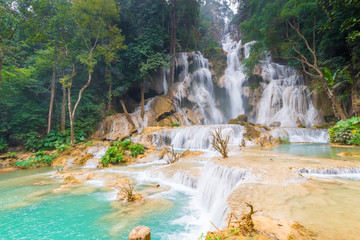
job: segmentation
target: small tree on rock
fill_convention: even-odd
[[[230,139],[230,135],[228,134],[223,134],[221,128],[218,128],[211,132],[210,133],[210,138],[211,136],[210,144],[211,144],[213,148],[221,154],[223,158],[227,158],[228,156],[228,144]]]

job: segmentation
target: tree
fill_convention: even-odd
[[[5,57],[16,49],[18,42],[14,39],[17,32],[21,29],[31,25],[31,19],[34,12],[30,10],[32,1],[28,0],[6,0],[0,2],[0,87],[1,89],[2,75],[2,69]]]
[[[171,62],[170,67],[170,71],[168,89],[168,95],[171,100],[173,99],[173,89],[175,73],[175,64],[176,64],[175,60],[176,50],[176,46],[177,38],[176,40],[177,22],[177,0],[171,0],[169,1],[170,11],[171,33],[170,50]]]
[[[146,62],[140,63],[140,69],[142,82],[141,87],[141,116],[143,119],[144,115],[144,91],[145,81],[154,73],[161,68],[164,67],[168,66],[168,62],[166,58],[163,54],[159,53],[154,53],[148,57]]]
[[[74,77],[76,73],[74,61],[72,59],[72,74],[63,79],[63,84],[67,89],[69,114],[71,133],[71,143],[75,144],[74,133],[74,126],[75,114],[78,107],[84,91],[90,84],[92,80],[92,75],[97,62],[96,58],[99,53],[98,48],[103,42],[107,35],[114,21],[118,20],[119,9],[114,0],[75,0],[71,9],[72,14],[74,18],[79,36],[83,40],[82,49],[76,57],[86,68],[88,73],[88,79],[79,92],[77,100],[74,106],[72,106],[71,99],[71,89]]]
[[[327,94],[331,102],[335,116],[339,117],[343,120],[347,120],[347,115],[341,105],[339,100],[336,96],[334,92],[329,86],[325,78],[322,70],[318,64],[318,60],[316,52],[316,35],[315,30],[316,22],[314,19],[313,36],[312,46],[302,33],[298,26],[290,21],[287,22],[290,26],[298,35],[305,44],[307,48],[307,50],[311,53],[312,57],[308,58],[300,49],[298,41],[293,40],[288,37],[288,41],[293,49],[298,55],[298,56],[293,55],[292,57],[296,60],[300,62],[303,68],[303,71],[310,76],[319,79]]]
[[[111,108],[112,94],[112,76],[111,72],[112,64],[113,64],[120,60],[117,54],[118,50],[122,50],[126,49],[125,45],[123,44],[124,40],[124,36],[122,34],[121,36],[121,31],[117,26],[113,25],[111,27],[110,25],[106,35],[106,39],[105,39],[103,44],[99,46],[99,50],[100,54],[104,56],[105,64],[106,65],[105,76],[106,83],[109,85],[108,98],[108,110],[112,109]]]

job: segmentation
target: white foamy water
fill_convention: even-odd
[[[360,168],[327,168],[321,169],[307,168],[303,168],[298,170],[298,172],[306,176],[306,175],[318,177],[323,178],[339,178],[351,180],[355,180],[360,181]]]
[[[160,185],[166,185],[172,187],[169,191],[160,193],[153,197],[167,198],[176,201],[176,197],[179,192],[190,196],[190,202],[187,208],[187,214],[177,219],[172,221],[172,224],[178,224],[186,226],[187,231],[173,235],[164,236],[164,239],[197,239],[201,234],[214,229],[210,222],[211,220],[216,226],[221,227],[225,224],[225,219],[229,211],[227,203],[227,199],[236,186],[248,177],[249,171],[245,169],[231,168],[221,165],[217,165],[207,161],[204,166],[200,168],[200,176],[195,176],[185,171],[178,171],[171,177],[167,177],[161,172],[149,169],[142,173],[135,176],[137,183],[145,183],[151,181],[160,183]]]
[[[153,134],[153,143],[159,147],[167,146],[172,145],[175,149],[190,150],[213,150],[209,142],[211,138],[210,133],[216,129],[221,127],[223,135],[229,134],[230,136],[229,146],[236,146],[240,144],[243,137],[243,131],[244,127],[240,125],[199,125],[201,126],[196,126],[180,127],[172,129],[167,129],[158,131]]]
[[[275,128],[269,133],[275,138],[284,138],[288,139],[291,143],[303,143],[307,142],[312,143],[328,143],[330,139],[328,132],[326,129],[316,129],[296,128]]]

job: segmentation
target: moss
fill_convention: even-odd
[[[243,114],[242,114],[237,117],[233,119],[230,119],[228,122],[228,124],[236,124],[245,125],[243,124],[247,123],[247,115]]]
[[[261,133],[261,132],[257,130],[254,126],[254,124],[252,124],[248,122],[244,124],[245,130],[244,137],[248,138],[250,140],[255,139],[259,137],[260,137]]]

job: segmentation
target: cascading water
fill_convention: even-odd
[[[295,128],[275,128],[269,133],[275,138],[284,138],[289,140],[290,142],[295,143],[307,142],[316,143],[328,143],[330,139],[329,135],[327,130],[323,129],[317,129]]]
[[[276,125],[279,127],[298,127],[299,125],[303,125],[307,127],[311,127],[315,125],[320,125],[323,121],[322,117],[312,104],[310,93],[304,82],[303,77],[296,73],[295,69],[286,66],[271,62],[271,57],[261,63],[262,73],[262,78],[268,83],[265,87],[263,91],[262,97],[258,105],[258,107],[256,123],[264,125]]]
[[[173,129],[167,129],[158,131],[153,134],[153,143],[159,147],[167,146],[172,145],[175,149],[206,150],[210,150],[212,149],[209,142],[210,138],[210,132],[218,128],[222,128],[223,134],[229,134],[230,136],[229,146],[235,146],[240,145],[243,138],[243,133],[244,127],[240,125],[204,125],[200,126],[192,126],[184,127]]]
[[[260,100],[256,100],[256,114],[254,118],[255,122],[262,125],[282,127],[297,127],[302,124],[307,127],[311,127],[315,125],[321,125],[323,118],[315,108],[312,103],[309,90],[306,86],[302,77],[293,68],[272,62],[270,54],[261,62],[260,67],[262,69],[257,74],[261,76],[264,82],[259,84],[263,89]],[[252,94],[247,94],[243,84],[248,80],[242,66],[242,61],[250,56],[250,49],[254,42],[251,42],[243,44],[241,40],[237,42],[231,38],[232,32],[225,35],[223,42],[223,48],[227,53],[227,68],[225,72],[225,85],[228,95],[228,100],[230,107],[228,115],[232,118],[236,117],[240,114],[245,114],[245,104],[244,99],[246,95],[254,95]]]
[[[319,177],[324,178],[339,178],[359,181],[360,179],[360,168],[329,168],[319,169],[307,168],[303,168],[297,171],[303,175],[307,175]]]
[[[192,110],[196,113],[197,109],[204,118],[203,123],[208,124],[222,123],[224,120],[223,113],[217,108],[214,96],[214,86],[209,68],[208,60],[202,56],[201,52],[193,53],[179,53],[176,59],[176,65],[178,69],[182,69],[180,73],[178,73],[179,78],[179,82],[176,88],[175,97],[177,100],[176,107],[178,112],[183,113],[182,109],[189,101],[193,106]]]
[[[200,169],[200,175],[197,177],[185,171],[178,171],[171,177],[165,177],[163,173],[150,170],[141,176],[142,181],[147,181],[147,179],[155,179],[165,184],[169,184],[174,188],[192,194],[192,201],[190,205],[196,215],[195,220],[193,216],[184,216],[184,218],[192,219],[189,224],[190,232],[180,236],[176,236],[176,239],[197,239],[200,234],[210,230],[214,230],[209,221],[213,222],[216,226],[221,227],[224,225],[226,217],[229,211],[227,203],[227,199],[236,186],[249,177],[249,170],[237,168],[229,168],[225,166],[215,164],[209,161],[204,164]],[[188,192],[186,189],[187,188],[191,189]]]
[[[204,205],[206,209],[210,214],[210,218],[216,226],[223,227],[225,219],[228,213],[227,199],[236,186],[240,181],[246,177],[249,171],[245,169],[230,168],[220,165],[216,165],[210,162],[205,165],[198,183],[198,200],[200,200],[200,203]]]
[[[249,58],[249,48],[251,43],[246,44],[243,47],[241,39],[238,43],[232,39],[232,33],[226,34],[222,43],[224,52],[227,52],[227,67],[225,71],[225,87],[227,91],[228,104],[230,109],[228,114],[230,118],[234,118],[241,114],[245,114],[244,101],[244,91],[243,87],[244,83],[247,79],[243,69],[241,61],[242,57],[241,52],[241,48],[245,47],[245,58]]]

